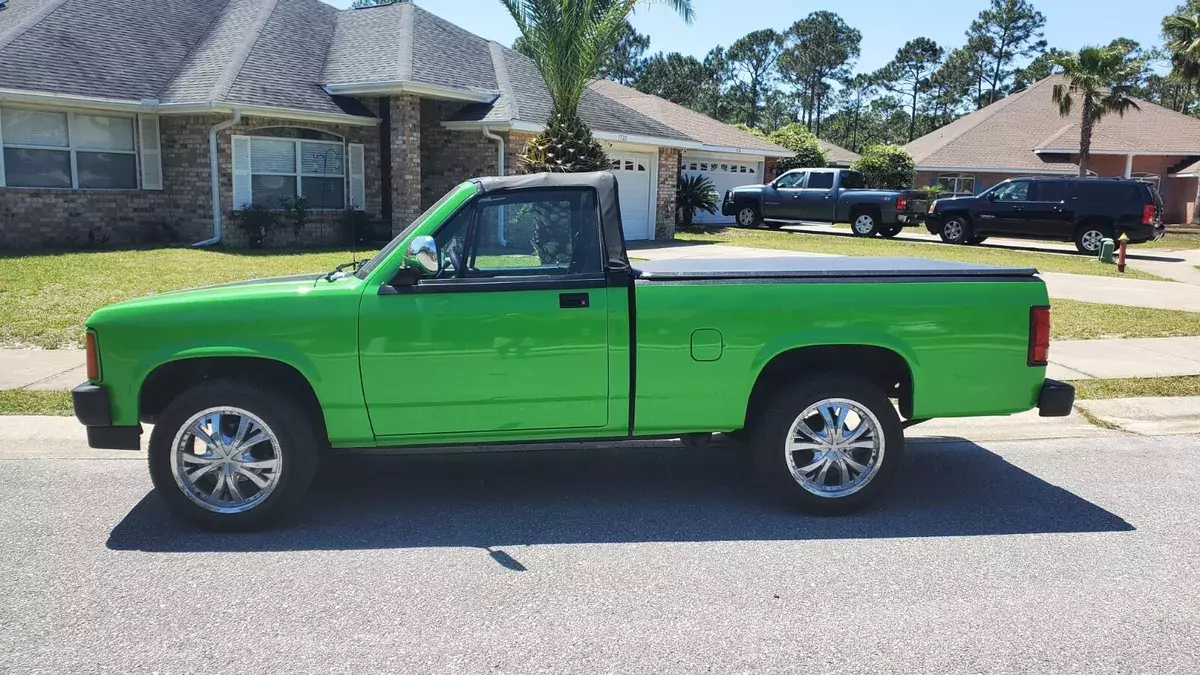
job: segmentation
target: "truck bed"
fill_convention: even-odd
[[[681,259],[635,263],[634,268],[637,279],[647,281],[690,281],[743,279],[752,280],[775,279],[939,279],[1007,279],[1036,277],[1037,270],[1032,268],[1015,268],[914,258],[833,257],[808,257],[738,258],[708,259]]]

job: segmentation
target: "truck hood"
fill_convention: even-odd
[[[177,308],[182,305],[197,305],[219,300],[223,301],[255,298],[292,296],[304,294],[312,290],[321,273],[254,279],[176,291],[172,291],[125,300],[102,308],[93,313],[86,322],[89,327],[124,316],[139,315],[158,309]]]

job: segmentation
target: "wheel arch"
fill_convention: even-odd
[[[187,389],[204,380],[220,378],[239,379],[275,385],[297,401],[319,426],[323,440],[328,438],[323,410],[311,381],[298,367],[284,361],[259,355],[224,355],[220,356],[187,356],[163,362],[148,373],[139,386],[137,400],[139,421],[153,424],[168,404]]]
[[[750,416],[770,392],[797,374],[807,377],[817,373],[844,373],[859,376],[880,387],[887,397],[898,399],[901,413],[906,419],[912,417],[915,383],[915,359],[892,346],[864,342],[849,344],[815,344],[792,347],[775,352],[770,357],[759,361],[746,405],[746,419]]]

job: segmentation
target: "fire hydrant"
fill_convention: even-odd
[[[1123,274],[1125,270],[1127,245],[1129,241],[1129,238],[1126,233],[1122,233],[1118,239],[1119,245],[1118,259],[1117,264],[1118,272]]]

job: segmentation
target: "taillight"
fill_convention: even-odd
[[[933,214],[936,212],[937,204],[938,203],[935,199],[930,205],[928,212],[929,214]]]
[[[1035,306],[1030,309],[1030,335],[1028,353],[1028,366],[1048,366],[1048,356],[1050,344],[1050,306]]]
[[[908,198],[905,196],[899,196],[896,201],[896,209],[902,211],[907,209],[908,203]]]
[[[1148,204],[1144,206],[1142,221],[1142,225],[1149,225],[1153,223],[1156,212],[1156,206],[1152,204]]]
[[[86,367],[86,376],[89,381],[100,381],[100,373],[98,352],[95,334],[87,331],[85,339]]]

